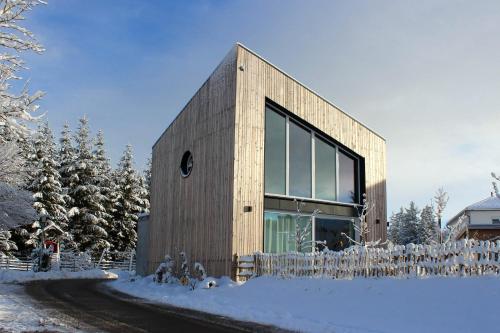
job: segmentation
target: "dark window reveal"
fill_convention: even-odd
[[[193,166],[193,157],[190,151],[186,151],[183,155],[181,161],[180,170],[182,177],[188,177],[190,174],[192,170]]]

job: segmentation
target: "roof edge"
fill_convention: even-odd
[[[385,142],[387,142],[385,138],[374,130],[353,116],[344,111],[344,110],[315,91],[280,68],[272,63],[268,60],[257,53],[240,42],[237,42],[235,45],[241,47],[280,72],[314,94],[341,112],[348,117],[360,124],[374,134],[380,138]]]

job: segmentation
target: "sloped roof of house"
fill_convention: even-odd
[[[493,210],[500,209],[500,199],[496,196],[494,195],[487,198],[473,204],[466,207],[465,210],[471,211],[476,210]]]
[[[461,211],[446,224],[450,225],[456,222],[456,221],[461,215],[467,211],[480,211],[499,210],[500,212],[500,198],[493,194],[490,196],[480,201],[470,205],[466,207]]]
[[[361,125],[374,134],[379,137],[384,141],[387,141],[383,136],[371,128],[366,125],[350,114],[345,111],[341,108],[312,89],[283,70],[279,67],[275,65],[262,56],[246,46],[239,42],[236,43],[216,68],[205,82],[209,80],[221,65],[228,61],[233,53],[236,60],[236,51],[238,47],[240,47],[246,50],[253,55],[274,68],[281,73],[311,92],[319,98],[323,100],[345,115]],[[170,124],[159,137],[153,145],[153,147],[158,143],[163,135],[177,119],[186,107],[191,101],[190,99],[187,104],[181,110]],[[191,99],[197,94],[195,94]]]

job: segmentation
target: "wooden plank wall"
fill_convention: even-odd
[[[152,179],[148,269],[151,273],[168,253],[178,262],[179,251],[185,251],[191,264],[199,260],[211,275],[230,275],[232,255],[232,210],[234,127],[234,118],[236,86],[236,49],[233,49],[198,91],[159,139],[153,148],[152,167]],[[185,179],[181,177],[179,168],[182,155],[188,150],[192,151],[194,163],[191,175]]]
[[[266,97],[292,112],[365,158],[366,180],[366,190],[368,199],[376,204],[375,210],[368,216],[372,231],[371,239],[386,239],[386,147],[385,140],[346,114],[243,46],[237,45],[237,79],[236,98],[234,172],[233,251],[238,254],[250,254],[257,250],[262,251],[263,241],[264,160],[264,110]],[[243,206],[252,206],[252,212],[244,212]],[[379,218],[379,224],[374,223]]]

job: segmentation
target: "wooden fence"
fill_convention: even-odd
[[[32,261],[28,259],[22,259],[13,257],[3,256],[0,255],[0,269],[18,270],[23,271],[27,271],[32,270],[32,265],[33,267]]]
[[[95,268],[106,270],[114,269],[135,271],[136,267],[136,262],[135,251],[119,252],[112,252],[112,258],[106,259],[104,253],[98,261],[93,259],[88,252],[79,252],[65,251],[56,256],[52,256],[52,270],[79,271],[90,270]],[[29,271],[33,269],[33,261],[29,258],[20,258],[5,256],[0,256],[0,269]]]
[[[500,240],[495,242],[464,239],[459,241],[435,245],[417,245],[411,244],[404,246],[398,245],[387,248],[370,248],[359,246],[354,246],[338,252],[330,251],[310,253],[287,253],[279,254],[257,253],[252,256],[243,256],[244,260],[239,261],[240,272],[237,274],[240,278],[252,276],[262,276],[267,275],[287,278],[300,277],[308,277],[346,279],[351,279],[357,277],[408,277],[500,275]],[[249,257],[253,257],[253,262],[249,261]]]

